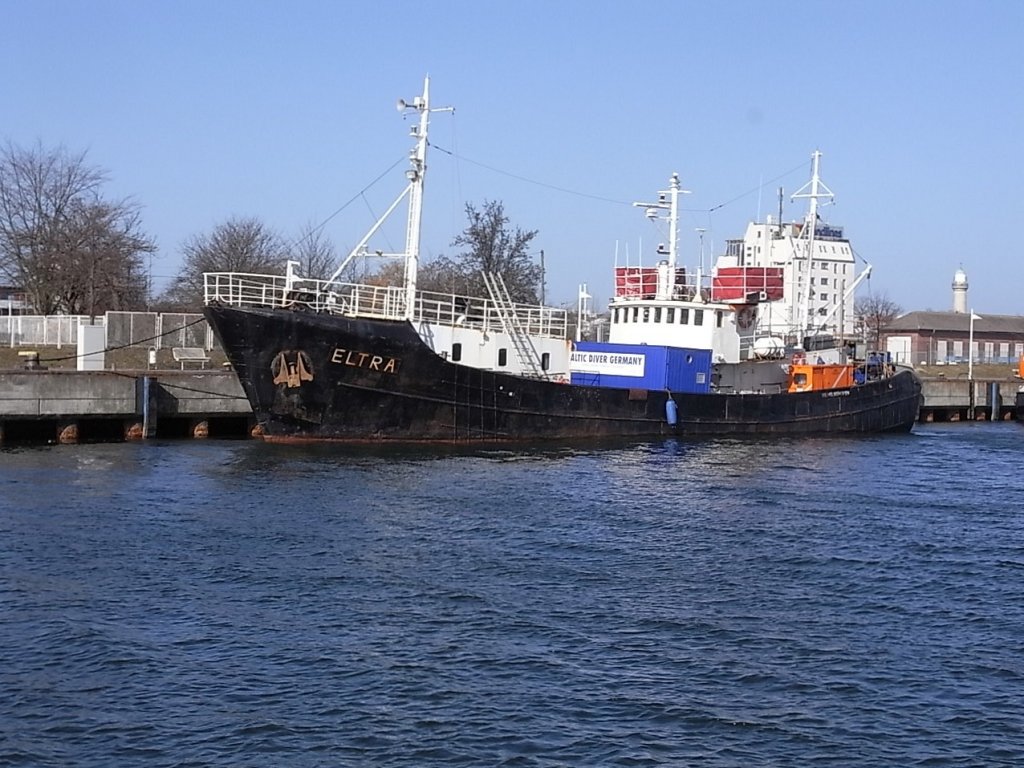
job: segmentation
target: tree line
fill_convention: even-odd
[[[293,240],[278,233],[257,217],[232,217],[186,239],[180,246],[181,266],[165,290],[154,297],[147,259],[158,249],[155,239],[144,231],[140,205],[130,198],[112,199],[102,189],[111,177],[105,170],[89,164],[86,154],[36,145],[28,149],[9,143],[0,148],[0,282],[22,290],[35,313],[99,315],[111,310],[199,311],[203,303],[203,272],[234,272],[282,274],[289,259],[299,263],[298,271],[304,278],[325,279],[333,273],[338,260],[335,246],[319,228],[307,224]],[[419,270],[418,287],[422,290],[469,295],[486,295],[481,271],[502,274],[514,302],[537,303],[542,274],[528,250],[539,232],[512,227],[500,201],[485,201],[481,207],[466,203],[467,228],[452,241],[457,255],[425,260]],[[381,284],[400,283],[405,265],[392,261],[358,276],[362,280]]]

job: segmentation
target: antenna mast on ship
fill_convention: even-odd
[[[327,282],[335,282],[350,262],[357,256],[366,252],[366,244],[407,194],[409,198],[409,205],[404,254],[379,254],[384,255],[402,255],[405,260],[404,280],[405,300],[405,318],[411,320],[415,317],[415,303],[420,247],[423,191],[425,178],[429,113],[434,112],[454,112],[454,107],[429,108],[429,76],[424,78],[423,94],[413,99],[411,104],[400,98],[396,105],[400,114],[411,110],[419,113],[419,123],[411,128],[410,135],[417,140],[410,154],[411,168],[405,172],[409,184],[357,245],[353,249]]]
[[[670,292],[674,285],[677,261],[678,243],[678,202],[680,194],[686,194],[687,190],[682,190],[678,173],[673,173],[670,179],[669,190],[658,192],[658,202],[650,203],[634,202],[632,206],[645,208],[645,214],[648,219],[653,221],[657,219],[659,210],[668,211],[669,235],[669,245],[667,253],[660,247],[658,251],[659,255],[666,255],[671,280],[666,287]],[[670,298],[670,296],[660,296],[657,298]]]
[[[797,329],[801,335],[810,331],[811,324],[810,311],[810,296],[812,288],[811,274],[813,263],[813,245],[817,219],[818,199],[827,197],[830,201],[834,201],[834,193],[820,180],[819,169],[820,160],[822,153],[816,149],[812,154],[812,176],[810,181],[793,194],[792,199],[805,198],[810,200],[805,226],[807,240],[806,251],[807,266],[803,277],[804,301],[802,312],[802,319]]]

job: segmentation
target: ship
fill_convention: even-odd
[[[419,290],[420,228],[431,112],[429,78],[413,102],[399,101],[399,110],[416,114],[406,187],[326,281],[302,277],[290,261],[283,276],[221,272],[204,274],[204,313],[242,385],[258,424],[253,432],[272,442],[474,443],[709,435],[788,435],[908,432],[917,419],[922,385],[912,369],[891,363],[884,355],[858,354],[857,347],[829,334],[809,333],[795,342],[763,330],[762,309],[785,299],[787,286],[770,267],[726,264],[712,275],[689,274],[677,264],[679,179],[676,173],[654,203],[639,203],[649,217],[667,219],[670,236],[655,267],[615,267],[607,341],[583,340],[578,319],[573,334],[567,309],[514,302],[501,274],[484,274],[487,296],[464,296]],[[346,265],[367,251],[371,237],[404,199],[408,205],[405,251],[403,284],[386,286],[341,281]]]

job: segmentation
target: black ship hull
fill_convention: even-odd
[[[210,305],[204,310],[243,386],[265,438],[273,441],[466,442],[683,435],[868,433],[910,431],[918,416],[921,386],[913,372],[903,369],[892,376],[845,389],[779,394],[695,394],[580,386],[527,378],[450,363],[432,351],[408,322],[347,317],[312,312]]]

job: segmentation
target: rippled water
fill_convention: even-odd
[[[252,442],[186,442],[15,449],[0,454],[0,766],[422,766],[427,765],[976,766],[1024,764],[1024,487],[1020,472],[1024,430],[1014,424],[923,425],[907,436],[855,440],[685,441],[515,451],[376,453],[270,446]]]

